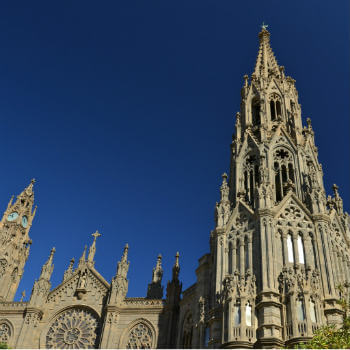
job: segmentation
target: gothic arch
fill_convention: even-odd
[[[101,321],[100,314],[93,308],[89,306],[82,304],[77,304],[75,305],[69,305],[63,308],[58,310],[48,317],[46,325],[42,330],[40,336],[39,344],[39,348],[48,348],[52,347],[57,348],[69,348],[67,347],[60,347],[52,341],[48,339],[50,335],[53,340],[56,333],[57,326],[54,324],[59,321],[61,322],[65,322],[64,315],[67,319],[72,316],[74,312],[78,314],[83,321],[85,319],[86,323],[89,327],[89,331],[84,334],[88,334],[88,339],[93,347],[97,348],[99,342]],[[78,324],[77,327],[71,327],[74,328],[78,328],[81,332],[81,328],[87,326],[84,324]],[[83,333],[75,331],[76,333],[73,337],[79,336]],[[70,342],[73,340],[71,338]]]
[[[11,342],[13,338],[14,330],[14,328],[11,322],[7,319],[0,319],[0,343],[3,342],[7,344],[8,345],[12,345]]]
[[[141,348],[157,348],[157,333],[155,328],[152,323],[148,320],[144,318],[138,318],[130,323],[127,327],[123,332],[119,342],[119,348],[134,348],[132,349]],[[144,337],[141,339],[135,339],[136,333],[140,334]],[[140,347],[134,346],[140,342],[145,342]],[[132,338],[132,344],[129,344],[130,338]]]

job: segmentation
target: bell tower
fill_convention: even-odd
[[[270,33],[264,24],[259,36],[259,48],[255,67],[250,79],[245,74],[241,95],[240,112],[236,113],[235,132],[232,138],[230,175],[224,174],[220,189],[221,195],[215,211],[216,226],[210,236],[211,254],[214,261],[211,286],[211,332],[210,347],[278,347],[294,344],[311,338],[317,328],[326,323],[340,323],[342,313],[336,301],[339,297],[336,285],[346,285],[350,280],[350,234],[347,215],[344,211],[337,185],[333,185],[334,197],[326,196],[323,181],[323,171],[318,159],[318,151],[314,141],[314,133],[309,117],[306,126],[302,125],[301,111],[294,79],[285,75],[284,66],[279,66],[270,45]]]
[[[34,178],[31,182],[17,198],[13,204],[13,196],[11,199],[0,223],[0,300],[5,301],[12,301],[16,292],[24,270],[24,266],[27,260],[29,254],[30,246],[32,242],[29,237],[29,231],[36,212],[36,207],[33,211],[34,197],[33,186],[35,181]]]

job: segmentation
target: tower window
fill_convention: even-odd
[[[281,116],[282,115],[281,110],[281,105],[280,101],[276,101],[276,106],[277,116]]]
[[[270,101],[270,109],[271,117],[271,121],[274,121],[276,118],[275,107],[275,103],[274,101]]]
[[[246,306],[246,324],[247,326],[251,326],[252,324],[251,320],[252,318],[252,308],[250,304],[249,305],[249,301]]]
[[[261,124],[260,111],[260,104],[258,100],[254,99],[252,102],[252,120],[254,125],[259,125]]]
[[[291,234],[288,234],[287,237],[287,242],[288,258],[288,262],[290,263],[294,263],[294,256],[293,245],[292,238]]]
[[[302,237],[299,233],[297,241],[298,251],[299,263],[304,264],[305,264],[304,255],[304,247]]]
[[[234,326],[236,326],[240,325],[241,321],[241,316],[240,305],[238,304],[236,304],[233,309],[233,320]]]
[[[317,322],[316,311],[315,302],[312,300],[310,300],[310,318],[312,323],[316,323]]]
[[[304,300],[302,299],[298,299],[296,302],[297,319],[299,322],[303,322],[305,319],[305,313]]]

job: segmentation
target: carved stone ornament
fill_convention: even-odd
[[[77,308],[75,309],[71,309],[64,312],[56,319],[50,327],[46,337],[46,348],[72,349],[82,349],[95,348],[95,346],[97,335],[97,329],[98,323],[96,318],[87,310]]]
[[[4,323],[0,323],[0,342],[5,342],[6,344],[9,340],[11,336],[11,330],[8,324]]]
[[[127,349],[148,349],[152,348],[152,343],[153,337],[152,332],[148,326],[143,323],[139,323],[132,328],[129,334],[126,346]]]

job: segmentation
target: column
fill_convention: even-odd
[[[294,232],[292,232],[292,237],[293,251],[294,261],[294,265],[298,264],[299,263],[298,248],[297,243],[297,239],[298,235]]]

